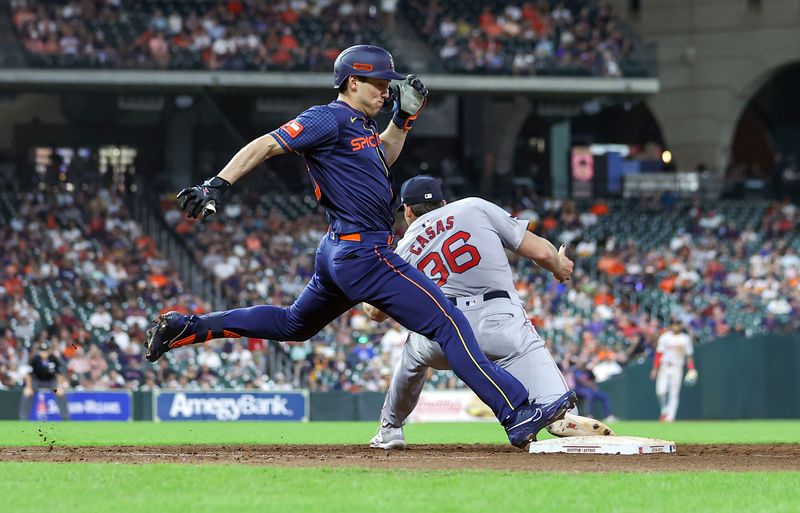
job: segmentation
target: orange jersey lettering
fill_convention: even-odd
[[[366,137],[361,137],[355,138],[350,141],[353,153],[359,151],[367,147],[374,148],[380,145],[380,139],[377,133]]]

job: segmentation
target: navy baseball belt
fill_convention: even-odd
[[[483,302],[488,301],[494,299],[501,298],[505,298],[510,299],[509,293],[505,291],[490,291],[482,296]],[[458,298],[456,297],[447,296],[448,300],[456,306]]]

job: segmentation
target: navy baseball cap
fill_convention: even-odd
[[[438,179],[428,175],[419,175],[405,181],[401,187],[401,210],[403,205],[413,205],[428,202],[444,201],[444,198],[441,183]]]

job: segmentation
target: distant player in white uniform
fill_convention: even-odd
[[[552,244],[528,231],[529,222],[515,219],[498,206],[479,198],[466,198],[447,205],[439,181],[429,176],[420,175],[405,182],[401,190],[404,216],[409,226],[397,249],[397,254],[431,278],[466,316],[485,355],[511,373],[528,388],[530,403],[550,403],[568,391],[566,382],[540,336],[530,322],[516,291],[506,248],[534,261],[560,281],[569,280],[575,264],[565,256],[564,246],[558,252]],[[381,414],[381,426],[369,445],[376,448],[389,449],[406,447],[402,426],[418,402],[429,367],[442,370],[450,368],[438,343],[411,332],[398,362]],[[552,434],[563,436],[614,434],[601,422],[568,413],[565,418],[547,427]],[[387,316],[370,305],[365,305],[365,312],[376,321],[384,320]]]
[[[658,339],[653,368],[651,372],[651,379],[655,380],[656,393],[660,404],[660,421],[665,422],[674,422],[677,412],[682,381],[692,385],[696,382],[698,376],[693,357],[693,345],[690,337],[683,329],[679,319],[672,319],[671,330],[664,332]],[[683,372],[684,362],[689,367],[684,378]]]

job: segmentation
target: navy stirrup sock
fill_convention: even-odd
[[[190,328],[195,334],[194,344],[201,343],[212,339],[216,339],[234,337],[238,337],[239,335],[224,329],[224,323],[222,315],[223,312],[216,312],[201,316],[193,315],[190,319]]]

